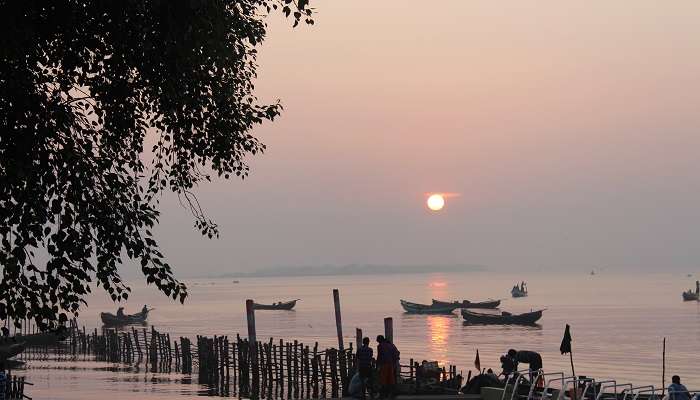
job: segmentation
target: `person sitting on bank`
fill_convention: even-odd
[[[371,398],[372,396],[371,390],[372,386],[372,368],[373,350],[369,345],[371,340],[367,337],[364,337],[361,346],[357,351],[356,355],[357,361],[359,378],[361,379],[361,398],[365,400],[365,391],[369,392]]]
[[[682,383],[681,385],[680,376],[674,375],[672,378],[672,382],[668,388],[668,392],[670,400],[690,400],[690,394],[687,389]]]

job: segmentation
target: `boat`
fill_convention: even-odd
[[[295,300],[284,302],[279,302],[271,304],[264,304],[254,303],[254,308],[257,310],[292,310],[295,306],[297,301],[301,299],[295,299]]]
[[[138,324],[143,324],[146,322],[149,312],[154,309],[145,309],[138,313],[134,314],[120,316],[110,313],[102,312],[100,316],[104,325],[111,326],[133,325]]]
[[[409,302],[404,300],[400,300],[401,305],[407,313],[414,314],[452,314],[454,310],[461,307],[461,303],[448,303],[444,305],[437,305],[433,304],[429,305],[422,304]]]
[[[493,324],[516,325],[532,325],[541,318],[544,310],[539,310],[521,314],[512,314],[507,312],[503,312],[499,314],[494,314],[478,313],[462,309],[462,315],[466,323],[475,324]]]
[[[698,301],[700,298],[700,281],[696,281],[696,290],[694,291],[691,289],[682,293],[682,297],[684,301]]]
[[[23,341],[19,343],[7,343],[0,345],[0,361],[4,361],[17,355],[21,353],[26,349],[26,345]]]
[[[452,302],[446,302],[433,299],[432,302],[433,305],[444,306],[455,304],[459,304],[458,308],[485,309],[494,309],[500,307],[501,300],[494,300],[490,299],[486,301],[480,302],[472,302],[468,300],[464,300],[461,302],[456,301]]]
[[[517,284],[512,287],[511,293],[512,297],[517,298],[523,297],[527,297],[528,294],[527,287],[524,281],[519,285]]]
[[[683,291],[682,297],[684,301],[698,301],[700,297],[697,293],[696,293],[691,290],[688,291],[684,292]]]
[[[23,335],[21,334],[17,334],[10,339],[16,342],[21,342],[25,343],[26,347],[43,346],[48,346],[55,345],[67,339],[69,335],[69,331],[64,328],[53,331],[30,334]]]

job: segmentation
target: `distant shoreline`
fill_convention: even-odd
[[[412,265],[408,266],[386,265],[347,265],[343,266],[304,266],[280,267],[265,269],[249,272],[230,273],[214,276],[212,278],[249,278],[272,277],[296,277],[329,276],[370,275],[422,274],[433,273],[478,272],[487,270],[486,266],[476,265]]]

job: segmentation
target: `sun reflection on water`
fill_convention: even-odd
[[[427,317],[430,348],[431,352],[440,363],[444,363],[448,361],[447,356],[448,342],[451,322],[452,318],[444,316],[431,315]]]

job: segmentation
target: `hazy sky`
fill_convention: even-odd
[[[253,159],[250,180],[219,182],[199,188],[200,200],[222,229],[222,238],[210,242],[193,231],[191,217],[173,201],[166,201],[159,237],[171,262],[182,276],[261,268],[276,265],[370,263],[397,264],[481,263],[495,269],[534,268],[588,269],[593,267],[700,270],[700,1],[497,2],[482,0],[433,1],[312,1],[317,10],[316,26],[293,28],[277,14],[269,18],[269,37],[261,49],[258,94],[266,102],[280,98],[286,108],[281,118],[254,131],[270,148],[265,155]],[[429,213],[424,206],[426,192],[458,192],[441,213]]]

